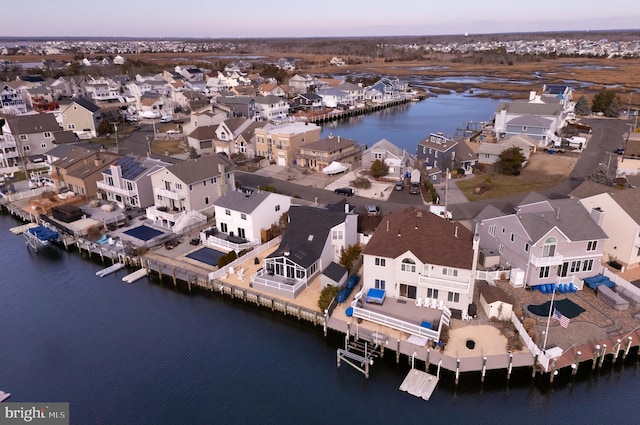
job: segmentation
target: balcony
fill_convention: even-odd
[[[134,191],[108,185],[105,182],[99,181],[97,183],[97,188],[100,189],[104,190],[105,192],[109,192],[129,197],[135,196],[136,193]]]
[[[463,293],[469,293],[470,289],[470,283],[467,281],[461,281],[430,277],[419,275],[418,280],[418,285],[440,290]]]
[[[154,195],[175,200],[182,200],[186,198],[183,194],[173,191],[161,188],[154,188]]]
[[[531,258],[530,262],[533,266],[537,267],[554,266],[559,265],[563,263],[563,256],[559,255],[547,257],[538,257],[531,254]]]
[[[148,218],[154,221],[165,221],[174,223],[187,213],[186,212],[167,208],[168,207],[157,206],[153,206],[146,209],[146,214]]]
[[[269,274],[265,269],[260,269],[256,274],[251,277],[252,286],[267,290],[270,292],[279,294],[288,298],[295,298],[307,285],[307,281],[302,279],[290,278],[278,275]]]

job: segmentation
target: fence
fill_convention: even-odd
[[[551,359],[545,355],[542,351],[536,344],[525,329],[523,325],[518,318],[513,312],[511,316],[511,321],[517,330],[521,339],[527,347],[532,354],[537,358],[539,364],[543,367],[545,371],[548,371],[549,365]]]
[[[271,240],[266,243],[261,245],[250,251],[241,257],[226,265],[221,269],[215,270],[217,271],[210,272],[208,276],[209,280],[214,280],[223,276],[227,275],[230,267],[237,269],[239,265],[269,250],[280,243],[282,237],[278,237]]]

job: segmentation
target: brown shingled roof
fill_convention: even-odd
[[[364,249],[364,254],[390,258],[396,258],[408,251],[410,251],[424,263],[441,265],[464,269],[471,269],[473,261],[473,233],[458,223],[445,220],[428,211],[416,209],[415,207],[408,207],[384,217],[381,223]]]

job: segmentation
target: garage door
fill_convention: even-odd
[[[286,161],[284,157],[278,157],[277,165],[282,166],[286,166]]]

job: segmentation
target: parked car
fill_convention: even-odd
[[[177,129],[172,129],[165,132],[169,135],[174,135],[181,134],[181,131]]]
[[[420,194],[420,184],[418,183],[412,183],[410,187],[410,194]]]
[[[141,126],[139,125],[135,125],[133,128],[134,131],[137,131],[141,129]]]
[[[622,147],[620,147],[615,150],[616,155],[617,154],[620,155],[624,154],[624,148]]]
[[[370,205],[366,206],[367,215],[370,216],[379,216],[380,214],[380,207],[375,205]]]
[[[126,115],[125,120],[128,122],[136,122],[138,121],[138,117],[135,115]]]
[[[398,180],[395,185],[395,190],[400,191],[402,191],[404,188],[404,181],[402,180]]]
[[[353,189],[354,188],[346,187],[342,187],[334,190],[334,193],[343,195],[348,196],[353,196],[355,193]]]
[[[171,115],[166,115],[162,117],[161,116],[160,122],[163,123],[168,123],[173,122],[173,116]]]

